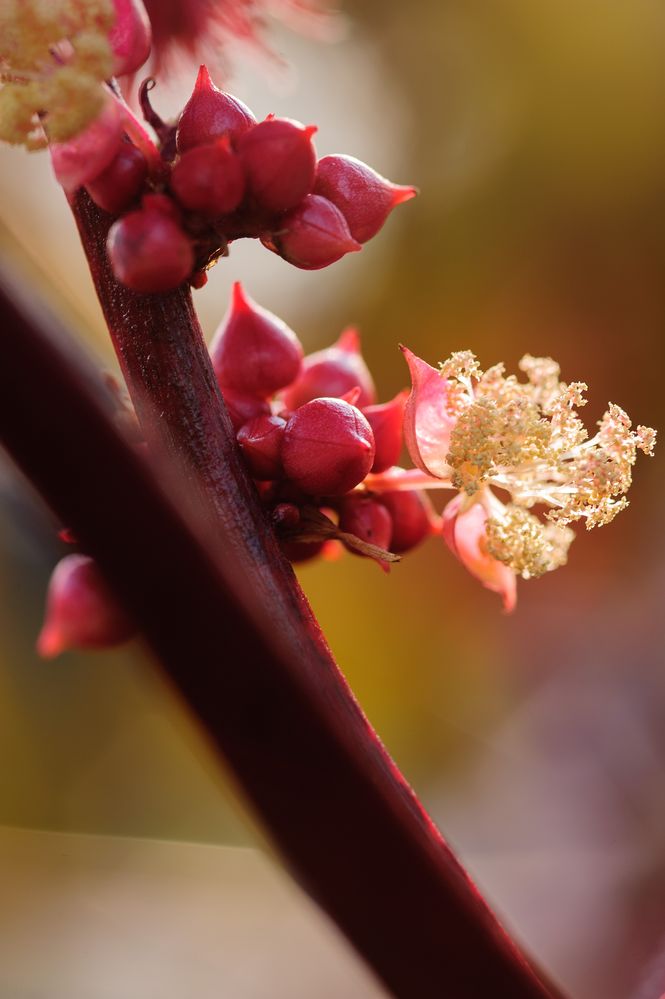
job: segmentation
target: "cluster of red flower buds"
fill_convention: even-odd
[[[253,303],[238,282],[234,288],[231,306],[214,336],[210,350],[214,369],[235,429],[240,449],[289,556],[298,561],[330,549],[329,539],[339,539],[351,551],[372,556],[385,565],[393,553],[405,553],[430,534],[435,519],[425,494],[415,491],[374,494],[367,484],[397,464],[403,444],[402,422],[407,393],[402,391],[388,403],[377,404],[374,382],[361,353],[358,332],[347,328],[333,346],[304,357],[297,335],[277,317]]]
[[[296,563],[319,556],[334,558],[344,549],[376,560],[383,569],[440,528],[441,523],[424,491],[397,486],[404,472],[397,467],[403,444],[403,416],[408,393],[404,390],[386,403],[377,403],[374,381],[362,356],[357,330],[346,329],[334,345],[306,356],[297,335],[280,319],[252,301],[238,282],[234,287],[230,306],[210,345],[212,364],[245,462],[287,557]],[[51,583],[46,622],[37,647],[43,655],[54,655],[68,647],[101,647],[123,642],[131,631],[126,619],[113,602],[92,562],[82,556],[69,556],[56,568]]]
[[[391,183],[365,164],[347,155],[332,155],[318,159],[312,139],[317,127],[270,115],[260,123],[241,101],[217,88],[202,65],[192,95],[174,126],[164,124],[149,104],[149,82],[140,89],[144,115],[160,137],[160,150],[151,156],[142,140],[138,144],[113,120],[112,159],[105,156],[85,182],[88,193],[102,209],[119,217],[111,227],[106,248],[116,278],[134,291],[145,293],[168,291],[187,281],[197,288],[206,282],[206,270],[239,237],[257,238],[271,250],[296,267],[312,270],[328,266],[350,252],[356,251],[380,230],[393,208],[416,195],[416,188]],[[77,138],[75,151],[58,149],[60,176],[68,153],[76,160],[85,140]],[[67,179],[78,176],[77,165],[68,161]]]

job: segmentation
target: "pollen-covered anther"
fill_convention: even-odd
[[[547,517],[551,522],[564,525],[583,518],[588,529],[608,523],[628,504],[625,495],[631,484],[632,469],[638,448],[651,455],[655,441],[655,431],[643,426],[632,432],[630,419],[621,408],[612,403],[600,421],[598,432],[591,440],[576,410],[585,404],[586,385],[580,381],[567,384],[559,380],[559,366],[549,358],[523,357],[519,367],[527,374],[527,383],[505,374],[502,364],[483,372],[470,352],[458,352],[441,366],[441,377],[446,381],[447,406],[438,418],[442,427],[453,418],[446,460],[450,467],[453,486],[471,496],[487,485],[507,490],[518,507],[527,508],[539,503],[550,507]]]
[[[98,116],[104,105],[103,81],[112,75],[114,60],[109,34],[116,18],[112,0],[90,0],[86,4],[70,0],[53,0],[49,4],[33,0],[4,0],[2,7],[2,29],[0,41],[0,72],[3,85],[0,91],[0,139],[33,149],[43,147],[47,139],[62,143],[77,135]]]
[[[540,576],[565,564],[569,547],[574,537],[574,532],[569,528],[543,523],[526,509],[514,504],[507,504],[501,516],[491,517],[487,520],[487,550],[492,557],[506,564],[525,579]]]

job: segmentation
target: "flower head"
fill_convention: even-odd
[[[51,0],[47,3],[36,0],[0,0],[0,139],[32,149],[45,147],[47,141],[58,143],[67,141],[78,135],[101,114],[108,102],[108,93],[102,84],[114,75],[134,72],[147,58],[150,48],[150,27],[141,0]]]
[[[559,366],[553,360],[526,355],[519,364],[527,380],[505,375],[501,363],[483,371],[474,355],[467,351],[455,353],[436,370],[406,350],[413,385],[405,416],[405,437],[413,462],[424,471],[461,492],[444,513],[444,537],[459,559],[488,587],[502,592],[507,610],[511,604],[505,584],[505,570],[529,579],[563,565],[574,534],[567,525],[582,519],[588,529],[608,523],[628,505],[627,494],[638,449],[651,456],[657,432],[639,425],[634,431],[628,415],[612,403],[598,423],[598,432],[590,437],[576,410],[585,404],[586,384],[561,382]],[[503,503],[492,489],[508,492],[511,501]],[[546,508],[543,518],[531,512],[536,505]]]

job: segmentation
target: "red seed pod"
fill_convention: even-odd
[[[45,620],[37,642],[37,651],[45,658],[53,658],[69,648],[105,648],[124,642],[135,634],[136,629],[123,610],[119,607],[110,593],[94,561],[85,555],[71,554],[62,559],[55,568],[49,584]]]
[[[282,443],[282,461],[286,477],[307,494],[337,496],[347,492],[364,479],[373,463],[375,448],[371,427],[359,410],[340,399],[320,398],[307,403],[295,411],[287,423]]]
[[[346,155],[333,155],[324,157],[318,162],[314,193],[321,195],[336,205],[345,217],[352,237],[360,243],[365,243],[380,230],[392,210],[398,205],[412,198],[418,193],[416,187],[393,184],[361,161]]]
[[[403,423],[404,411],[409,392],[405,389],[387,403],[374,405],[363,408],[363,412],[371,426],[375,437],[376,451],[374,463],[371,472],[380,473],[397,464],[399,459],[403,440]]]
[[[294,410],[310,400],[324,396],[340,398],[356,387],[360,388],[360,393],[354,405],[362,409],[373,404],[376,398],[376,392],[373,380],[361,353],[359,334],[355,328],[349,327],[341,335],[336,343],[330,347],[313,353],[305,357],[300,375],[283,393],[283,402],[287,409]]]
[[[181,206],[212,219],[231,212],[238,206],[244,195],[245,179],[239,158],[230,148],[228,136],[223,139],[193,147],[182,155],[172,169],[170,185]]]
[[[352,238],[344,216],[330,201],[317,195],[307,195],[298,206],[286,214],[281,221],[279,229],[262,237],[263,243],[290,263],[302,269],[313,270],[320,269],[334,263],[347,253],[361,250],[361,244]]]
[[[182,153],[198,145],[209,143],[227,135],[232,142],[252,126],[256,124],[256,120],[250,109],[236,98],[220,90],[214,85],[206,66],[201,65],[193,92],[181,114],[178,122],[176,140],[178,152]]]
[[[273,480],[279,478],[282,473],[282,466],[280,454],[286,421],[278,416],[268,415],[263,415],[255,418],[244,425],[237,433],[237,440],[246,463],[252,476],[259,480]]]
[[[316,154],[311,136],[317,131],[316,126],[304,126],[293,120],[282,118],[275,118],[260,123],[245,132],[238,141],[238,151],[247,179],[248,188],[260,208],[270,213],[280,213],[296,207],[312,189],[316,170]]]
[[[392,534],[392,518],[387,508],[372,498],[351,495],[345,498],[340,505],[339,529],[344,532],[352,534],[366,542],[377,546],[386,550],[390,549]],[[361,554],[353,549],[348,548],[356,554]]]
[[[138,148],[124,141],[118,153],[107,168],[91,182],[87,185],[86,189],[95,203],[106,212],[116,215],[128,208],[138,197],[144,184],[148,171],[146,159]]]
[[[149,204],[146,197],[144,207],[122,217],[114,223],[109,232],[107,242],[107,250],[114,274],[119,281],[136,292],[149,293],[164,292],[175,288],[188,278],[193,269],[194,255],[191,242],[174,219],[163,211]]]
[[[374,498],[391,513],[393,529],[390,550],[398,555],[404,553],[415,547],[432,534],[436,518],[436,514],[426,493],[415,490],[380,493]]]
[[[302,363],[303,349],[296,335],[281,319],[255,303],[245,292],[240,282],[236,282],[233,287],[231,304],[213,338],[210,349],[213,366],[219,383],[224,392],[227,387],[239,392],[266,399],[298,377]]]
[[[235,431],[238,432],[242,426],[257,417],[271,415],[270,404],[264,399],[236,391],[228,387],[221,388],[224,401]]]

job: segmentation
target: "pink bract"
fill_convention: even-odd
[[[446,459],[450,445],[450,436],[455,424],[455,417],[450,414],[448,407],[448,384],[441,374],[406,348],[402,347],[411,374],[412,390],[406,404],[404,416],[404,437],[411,458],[415,465],[423,471],[438,478],[447,478],[450,472]]]
[[[109,98],[101,112],[96,119],[74,138],[65,142],[51,144],[50,149],[52,163],[56,178],[66,191],[72,191],[95,180],[110,164],[122,147],[124,120],[120,106],[116,100]]]
[[[480,502],[475,502],[466,509],[461,509],[468,497],[460,494],[447,504],[443,512],[443,536],[449,548],[470,573],[474,576],[487,588],[501,595],[505,612],[511,612],[516,606],[516,573],[506,565],[490,555],[487,549],[487,534],[486,530],[487,514]]]

